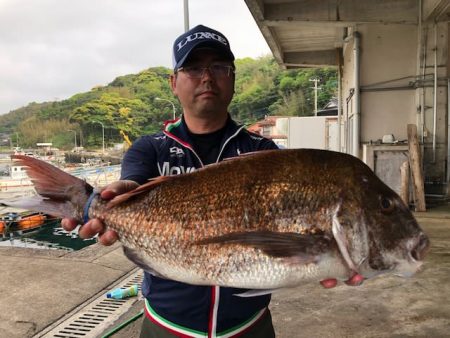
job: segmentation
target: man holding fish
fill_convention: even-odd
[[[247,131],[244,127],[236,124],[229,115],[228,108],[234,93],[235,74],[234,57],[227,39],[223,34],[210,28],[200,25],[193,28],[176,39],[173,48],[174,72],[170,79],[172,91],[178,98],[183,108],[182,118],[166,123],[164,131],[155,135],[145,136],[136,141],[123,158],[121,181],[111,184],[101,193],[101,197],[106,200],[130,190],[154,177],[186,173],[209,164],[221,161],[244,153],[278,148],[272,141]],[[266,295],[244,298],[235,295],[246,291],[241,289],[212,286],[195,286],[158,277],[146,272],[142,290],[145,297],[145,315],[141,337],[256,337],[267,338],[275,336],[268,307],[271,295]],[[118,239],[115,231],[107,230],[99,219],[91,219],[79,231],[80,237],[87,238],[99,234],[99,242],[105,245],[110,245]],[[66,230],[73,230],[78,223],[73,219],[63,219],[63,225]]]

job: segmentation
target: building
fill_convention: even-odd
[[[280,148],[287,148],[287,135],[286,131],[281,122],[287,118],[286,116],[265,116],[264,120],[259,121],[252,125],[247,128],[248,130],[268,138],[273,140]]]
[[[287,148],[291,149],[298,148],[323,149],[336,151],[339,150],[337,133],[338,133],[337,119],[329,109],[324,111],[329,115],[315,116],[266,116],[264,120],[259,121],[248,128],[249,130],[271,139],[281,148]]]
[[[372,155],[377,152],[386,153],[386,166],[390,163],[389,156],[400,157],[403,162],[408,154],[398,143],[408,139],[408,125],[416,125],[421,146],[426,194],[444,197],[450,197],[450,165],[449,110],[450,82],[449,30],[450,4],[449,0],[399,0],[395,1],[381,0],[337,0],[323,1],[245,0],[247,5],[278,63],[285,68],[333,66],[338,69],[339,94],[337,107],[339,150],[363,159],[368,153],[370,158],[380,158]],[[378,144],[378,140],[393,139],[395,143],[390,148],[385,144]]]

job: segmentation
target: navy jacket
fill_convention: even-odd
[[[237,297],[232,294],[243,293],[242,289],[202,286],[195,286],[156,277],[146,273],[142,288],[143,294],[146,298],[146,314],[152,320],[178,335],[182,336],[183,331],[188,336],[203,336],[212,330],[219,334],[227,330],[233,329],[238,333],[250,322],[263,314],[270,300],[270,295],[247,298]],[[167,122],[163,131],[153,135],[144,136],[135,141],[123,158],[121,178],[135,181],[142,185],[149,179],[159,176],[174,175],[191,172],[203,166],[203,164],[191,145],[187,127],[183,119]],[[277,149],[276,145],[270,140],[248,131],[242,126],[238,125],[228,117],[225,134],[221,143],[220,153],[217,162],[227,158],[234,157],[244,153],[268,149]]]

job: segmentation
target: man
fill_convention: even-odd
[[[248,132],[243,126],[239,126],[229,117],[228,108],[234,93],[235,74],[234,57],[226,37],[219,32],[207,27],[200,25],[176,38],[173,48],[174,72],[170,79],[172,91],[178,98],[183,108],[183,118],[166,123],[164,131],[154,135],[145,136],[137,140],[125,154],[122,164],[122,180],[111,185],[102,192],[102,197],[108,199],[115,195],[129,190],[153,177],[191,172],[196,169],[244,153],[267,149],[278,149],[272,141]],[[269,337],[275,337],[268,306],[270,299],[269,295],[246,298],[234,296],[244,291],[238,289],[209,286],[195,286],[156,277],[146,273],[142,289],[143,294],[146,298],[145,313],[141,337]],[[89,237],[101,232],[100,242],[107,245],[113,243],[118,236],[110,230],[103,233],[103,226],[99,220],[90,220],[80,231],[80,237]],[[69,230],[74,228],[76,224],[73,220],[64,220],[64,227]]]

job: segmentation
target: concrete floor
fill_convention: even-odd
[[[284,290],[274,294],[271,308],[277,338],[314,337],[450,337],[450,204],[443,208],[431,210],[417,215],[418,221],[431,238],[431,249],[427,257],[425,270],[408,280],[395,277],[383,277],[365,282],[362,286],[352,288],[342,284],[333,289],[323,289],[318,283]],[[46,250],[14,248],[0,248],[0,283],[2,287],[0,294],[0,338],[38,337],[40,332],[70,311],[100,292],[107,290],[109,286],[133,269],[133,265],[124,257],[119,246],[107,247],[94,245],[80,251],[69,254]],[[141,318],[111,336],[117,338],[128,338],[139,337]],[[105,333],[142,310],[142,300],[110,327],[105,329]]]
[[[344,284],[332,289],[324,289],[319,285],[307,285],[291,289],[286,289],[273,295],[271,309],[277,338],[317,337],[450,337],[450,205],[416,215],[419,222],[431,239],[431,249],[426,259],[426,265],[424,270],[408,280],[398,277],[381,277],[367,281],[359,287],[349,287]],[[117,338],[139,337],[140,319],[111,337]],[[123,322],[141,309],[141,301],[135,308],[120,319],[116,324]]]
[[[14,247],[9,248],[5,247],[0,247],[0,338],[22,338],[31,337],[56,321],[70,311],[100,292],[106,292],[111,284],[135,268],[134,264],[126,259],[119,244],[110,247],[106,247],[96,244],[72,253],[56,250],[18,248]]]

